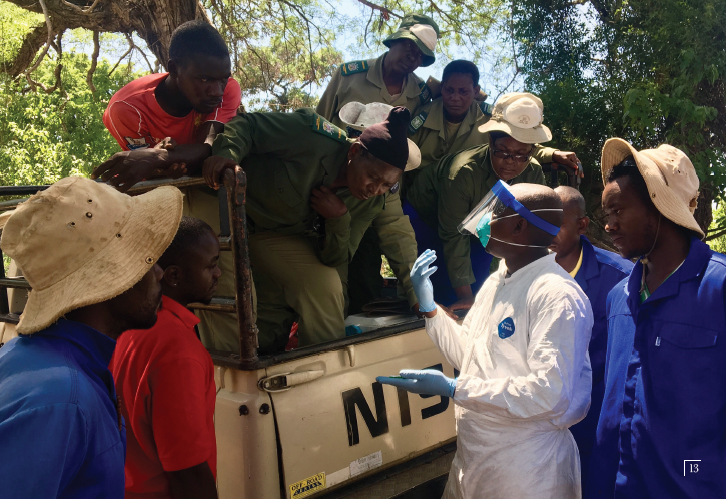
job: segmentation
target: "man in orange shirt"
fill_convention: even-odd
[[[93,171],[92,178],[101,177],[123,192],[141,180],[156,176],[179,176],[183,173],[196,171],[211,153],[211,143],[224,124],[236,115],[241,101],[240,85],[231,77],[231,64],[228,49],[222,37],[212,25],[200,20],[183,23],[173,32],[169,50],[168,73],[151,74],[131,82],[114,94],[103,116],[104,124],[124,151],[116,154]]]
[[[177,178],[182,175],[200,173],[202,163],[211,153],[211,145],[215,137],[236,114],[241,102],[241,91],[238,83],[231,76],[231,64],[228,49],[222,37],[212,25],[200,20],[183,23],[173,32],[169,50],[168,73],[147,75],[128,84],[113,95],[104,114],[104,123],[124,151],[116,154],[93,171],[92,178],[103,178],[123,193],[139,181],[155,177]],[[218,197],[202,189],[184,189],[184,215],[206,220],[216,233],[220,233]],[[220,344],[215,342],[216,330],[237,331],[237,314],[221,312],[199,311],[200,322],[198,329],[205,346],[222,350],[238,350],[237,344]],[[234,266],[231,252],[224,252],[219,265],[226,277],[220,284],[218,291],[219,296],[234,296]]]
[[[200,321],[186,306],[192,302],[210,303],[221,272],[217,265],[220,249],[218,240],[209,225],[199,219],[183,217],[176,235],[169,247],[158,261],[165,273],[161,282],[163,297],[156,324],[152,329],[129,331],[119,339],[110,366],[121,402],[121,411],[127,426],[127,450],[125,468],[125,498],[216,499],[216,444],[213,419],[216,393],[211,357],[199,340],[193,327]]]

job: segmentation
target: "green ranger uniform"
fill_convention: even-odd
[[[415,109],[431,100],[431,92],[423,80],[413,73],[408,74],[399,95],[391,96],[383,79],[383,63],[387,53],[375,59],[343,63],[336,71],[330,81],[316,109],[318,113],[338,126],[344,126],[338,115],[339,110],[348,102],[359,102],[365,104],[380,102],[394,106],[405,106],[413,114]],[[380,274],[382,251],[390,261],[393,256],[386,253],[384,243],[377,238],[375,232],[371,229],[366,232],[360,243],[360,249],[348,270],[352,287],[346,296],[350,298],[350,313],[358,313],[363,305],[381,294],[382,286],[382,278]],[[413,41],[422,52],[422,67],[427,67],[435,62],[434,47],[440,34],[438,26],[430,17],[420,14],[409,14],[403,18],[398,30],[384,40],[383,44],[390,48],[396,40],[405,39]],[[426,35],[413,27],[428,26],[430,38],[425,42]]]
[[[386,53],[375,59],[345,63],[336,70],[317,106],[318,113],[338,126],[345,127],[339,117],[338,112],[345,104],[356,101],[366,104],[374,102],[381,102],[394,106],[405,106],[412,112],[423,103],[430,101],[430,93],[422,80],[412,72],[408,75],[401,94],[395,97],[390,95],[383,80],[383,63]],[[367,231],[361,243],[361,250],[355,258],[355,262],[343,273],[346,277],[350,271],[350,281],[353,285],[346,293],[351,303],[351,313],[358,313],[363,305],[381,294],[382,280],[380,273],[382,251],[390,261],[391,256],[385,253],[383,246],[372,229]]]
[[[475,146],[489,144],[488,133],[479,131],[478,127],[489,121],[493,106],[484,102],[474,101],[469,108],[466,115],[459,128],[455,138],[447,137],[444,114],[443,99],[439,97],[419,108],[413,116],[409,129],[410,139],[420,148],[422,158],[421,167],[440,160],[447,154],[454,153]],[[557,149],[536,145],[533,157],[541,163],[548,163],[552,161],[552,155]]]
[[[316,109],[317,113],[339,127],[344,126],[338,116],[339,109],[348,103],[356,101],[365,104],[376,102],[381,102],[394,106],[405,106],[413,113],[416,108],[430,99],[430,94],[422,79],[413,73],[409,74],[403,86],[402,93],[391,97],[383,80],[383,63],[386,53],[377,58],[365,61],[348,62],[341,65],[333,75]]]
[[[446,156],[437,163],[426,166],[415,179],[407,194],[407,199],[425,223],[438,230],[444,249],[444,258],[453,288],[474,284],[475,280],[470,257],[470,236],[459,233],[458,226],[491,189],[499,179],[492,168],[488,144],[470,148],[455,154]],[[546,185],[541,166],[536,160],[532,159],[523,172],[507,183],[532,183]]]
[[[317,113],[338,126],[343,125],[338,116],[340,108],[350,102],[356,101],[365,104],[380,102],[395,106],[405,106],[413,114],[414,110],[431,99],[431,93],[423,81],[413,73],[408,74],[400,94],[395,96],[391,96],[383,79],[383,63],[386,53],[376,59],[348,62],[341,65],[333,75],[316,109]],[[413,41],[422,53],[422,66],[427,67],[435,62],[434,48],[439,35],[438,25],[430,17],[420,14],[410,14],[404,16],[398,30],[384,40],[383,44],[389,48],[398,40],[405,39]]]
[[[299,315],[299,345],[304,346],[344,336],[343,291],[345,272],[338,273],[335,267],[346,267],[366,229],[373,226],[412,304],[416,302],[409,274],[416,257],[415,237],[407,217],[403,215],[399,194],[388,194],[363,200],[354,199],[347,187],[336,192],[349,211],[339,218],[327,219],[319,229],[320,216],[310,207],[311,190],[322,185],[330,187],[346,160],[352,142],[343,132],[310,109],[301,109],[293,113],[251,113],[238,116],[225,125],[224,133],[217,136],[213,146],[213,154],[233,159],[245,170],[248,184],[246,205],[249,234],[250,258],[258,301],[257,314],[261,353],[279,350],[286,344],[292,321]]]

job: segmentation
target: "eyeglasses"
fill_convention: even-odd
[[[532,151],[526,155],[516,155],[508,153],[498,149],[492,149],[492,154],[498,158],[505,160],[511,159],[516,162],[521,163],[528,161],[531,157]]]

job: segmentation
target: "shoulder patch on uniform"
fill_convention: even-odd
[[[479,105],[480,108],[483,113],[488,116],[492,116],[493,109],[494,105],[485,102],[481,102]]]
[[[313,114],[310,126],[312,130],[316,132],[341,142],[347,142],[347,136],[345,132],[319,115]]]
[[[419,96],[421,104],[425,104],[429,102],[432,98],[432,92],[426,83],[422,81],[418,85],[421,91]]]
[[[422,111],[412,119],[409,125],[408,130],[410,135],[415,134],[418,130],[425,122],[427,118],[428,114],[426,111]]]
[[[347,76],[368,71],[370,66],[367,61],[353,61],[341,64],[340,69],[342,75]]]

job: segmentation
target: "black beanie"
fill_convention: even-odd
[[[392,108],[385,121],[367,127],[359,137],[359,141],[364,148],[376,158],[404,171],[410,154],[407,137],[408,128],[411,118],[410,111],[405,107],[400,106]]]

